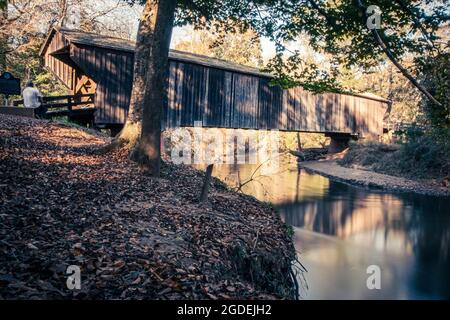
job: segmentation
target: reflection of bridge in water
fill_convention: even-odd
[[[203,126],[210,127],[254,129],[275,129],[287,131],[319,132],[328,134],[335,139],[351,135],[374,136],[381,134],[383,117],[389,102],[384,99],[369,95],[353,95],[329,93],[313,94],[299,87],[286,90],[270,85],[271,76],[256,69],[213,58],[172,50],[169,55],[169,77],[167,106],[164,110],[163,128],[183,126],[194,126],[194,121],[202,121]],[[41,51],[45,66],[50,70],[75,94],[95,93],[94,104],[96,109],[94,120],[96,125],[119,129],[125,121],[130,99],[133,74],[134,42],[126,40],[66,29],[52,29]]]
[[[243,191],[254,196],[258,199],[274,203],[282,214],[286,222],[290,225],[307,229],[319,233],[345,239],[352,238],[364,242],[371,243],[380,249],[387,248],[394,250],[402,250],[411,251],[432,244],[433,250],[443,250],[434,254],[450,262],[450,244],[447,240],[446,235],[450,230],[450,216],[446,214],[446,207],[450,199],[406,194],[396,194],[372,191],[347,185],[316,174],[309,174],[303,170],[295,171],[289,170],[290,165],[282,164],[279,172],[272,175],[254,175],[255,180],[244,187]],[[237,166],[221,165],[215,165],[215,175],[231,186],[236,186],[237,171],[242,182],[246,181],[254,172],[258,165],[246,165]]]
[[[278,174],[267,176],[255,175],[256,180],[245,185],[243,191],[262,200],[272,202],[288,225],[296,227],[296,247],[300,253],[300,260],[309,268],[306,276],[310,286],[312,298],[330,298],[334,299],[349,298],[411,298],[450,297],[450,217],[448,209],[450,198],[374,191],[337,182],[316,174],[310,174],[291,165],[281,167]],[[224,180],[231,186],[235,185],[238,170],[241,181],[246,181],[253,173],[257,165],[243,165],[237,166],[215,165],[215,175]],[[382,289],[379,293],[368,290],[365,285],[367,276],[366,267],[372,264],[380,265],[383,274]],[[341,288],[349,288],[347,292]]]

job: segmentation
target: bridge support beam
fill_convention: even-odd
[[[335,133],[328,133],[324,135],[331,138],[331,139],[330,143],[328,147],[328,153],[337,153],[342,151],[348,148],[350,140],[353,138],[351,134]]]

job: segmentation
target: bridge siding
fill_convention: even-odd
[[[48,54],[44,54],[43,63],[46,68],[50,69],[61,82],[72,91],[74,84],[73,78],[74,74],[74,68],[60,60]],[[56,33],[51,42],[46,52],[54,52],[58,50],[63,49],[68,43],[60,33]]]
[[[70,58],[80,67],[85,74],[90,76],[97,84],[97,89],[94,101],[97,109],[95,116],[95,123],[101,123],[119,124],[125,122],[126,117],[131,95],[134,57],[132,53],[124,51],[113,50],[90,46],[77,44],[78,45],[71,44]]]
[[[356,96],[345,95],[332,93],[314,94],[299,87],[283,90],[279,86],[269,86],[270,78],[210,67],[184,61],[170,60],[168,75],[167,107],[163,111],[163,120],[162,127],[193,126],[195,121],[203,121],[203,126],[230,128],[265,129],[275,129],[291,131],[330,132],[370,134],[382,134],[382,119],[387,103]],[[45,65],[54,72],[61,81],[73,90],[75,85],[74,79],[81,74],[89,75],[97,84],[95,103],[98,110],[94,121],[98,124],[123,124],[126,118],[132,86],[134,52],[70,43],[70,59],[64,62],[49,54],[69,44],[60,33],[56,32],[44,53]]]

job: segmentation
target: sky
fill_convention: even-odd
[[[139,18],[142,11],[142,6],[138,5],[135,5],[131,7],[127,6],[123,7],[122,6],[113,10],[108,14],[100,18],[100,20],[111,23],[111,21],[118,23],[127,24],[129,29],[129,38],[135,41],[137,32]],[[172,34],[171,48],[175,48],[176,44],[188,37],[192,29],[191,25],[180,27],[174,27]],[[266,62],[275,55],[275,44],[267,38],[261,37],[262,57],[265,64]],[[104,9],[110,7],[114,7],[116,4],[116,0],[98,0],[96,6]]]
[[[275,54],[275,46],[273,42],[272,42],[267,38],[263,37],[261,39],[262,57],[265,64],[270,58],[272,58]],[[187,35],[188,37],[188,32],[192,30],[192,26],[185,26],[183,27],[175,27],[172,34],[171,47],[171,48],[175,48],[176,44],[183,40]]]
[[[100,19],[111,23],[116,23],[126,25],[129,31],[127,36],[134,41],[136,37],[139,17],[142,11],[142,6],[136,5],[130,7],[126,5],[125,6],[121,6],[112,11]],[[266,37],[261,37],[261,43],[263,63],[267,63],[275,54],[275,44]],[[177,43],[189,36],[189,31],[192,31],[192,25],[181,27],[175,27],[172,34],[171,48],[175,47]],[[95,10],[98,10],[116,6],[117,4],[117,0],[96,0]],[[298,43],[292,43],[286,46],[291,50],[301,49]]]

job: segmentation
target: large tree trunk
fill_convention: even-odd
[[[6,56],[9,50],[8,49],[8,35],[6,31],[5,32],[4,24],[7,23],[8,17],[8,15],[7,6],[3,8],[0,8],[0,74],[6,71],[6,67],[7,65],[6,60]]]
[[[126,143],[133,148],[131,155],[132,159],[145,166],[152,175],[159,176],[160,170],[160,151],[161,119],[162,109],[166,98],[168,59],[168,55],[176,5],[176,0],[147,0],[140,20],[135,50],[134,71],[134,78],[128,117],[124,128],[116,139],[116,143],[121,144]]]

